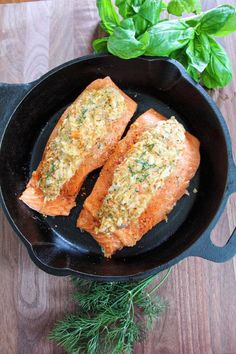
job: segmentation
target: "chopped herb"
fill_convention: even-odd
[[[140,176],[137,177],[137,181],[139,182],[143,182],[149,175],[147,172],[146,174],[144,174]]]
[[[154,143],[152,144],[148,144],[147,147],[148,148],[151,150],[154,148],[155,144]]]
[[[87,108],[83,108],[82,111],[82,115],[85,115],[87,113],[88,109]]]
[[[55,166],[53,161],[50,167],[50,172],[51,174],[55,172]]]
[[[133,177],[134,173],[135,175],[135,170],[134,172],[129,164],[128,166],[129,171]]]
[[[157,165],[153,164],[150,164],[146,161],[144,161],[140,159],[136,159],[135,161],[140,164],[141,164],[142,168],[142,172],[143,171],[150,169],[151,167],[155,167]]]

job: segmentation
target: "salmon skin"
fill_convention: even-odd
[[[63,215],[69,215],[71,209],[76,205],[75,200],[80,189],[87,175],[92,171],[102,166],[114,150],[117,143],[120,139],[129,121],[137,108],[137,104],[114,84],[110,77],[106,77],[103,79],[97,79],[90,84],[65,111],[57,123],[51,134],[44,151],[42,159],[37,169],[33,172],[25,190],[19,198],[21,200],[31,208],[43,214],[52,216]],[[101,134],[99,135],[97,127],[101,129]],[[75,129],[77,123],[80,129]],[[57,153],[57,146],[61,153]],[[98,137],[96,141],[96,133]]]
[[[190,181],[195,174],[199,166],[200,160],[200,154],[199,150],[200,144],[197,138],[186,132],[182,126],[179,129],[182,136],[181,149],[175,164],[168,176],[163,179],[156,190],[153,196],[153,188],[149,192],[151,196],[146,206],[134,221],[131,220],[116,227],[107,232],[102,229],[101,211],[104,207],[105,201],[110,206],[116,216],[117,210],[122,209],[124,204],[121,198],[119,203],[112,209],[119,196],[114,190],[118,186],[112,182],[118,178],[118,168],[122,169],[122,166],[126,166],[128,160],[125,160],[128,155],[132,159],[132,149],[146,132],[150,132],[162,122],[169,122],[161,114],[152,109],[150,109],[140,116],[130,128],[127,134],[118,144],[114,152],[107,161],[100,173],[99,177],[91,193],[85,201],[83,208],[77,220],[77,227],[89,232],[99,244],[103,250],[104,256],[110,258],[116,251],[120,250],[124,247],[129,247],[133,246],[154,226],[165,219],[177,202],[185,193]],[[136,187],[137,194],[142,193],[144,181]],[[139,160],[137,158],[135,168],[137,169]],[[150,144],[150,149],[152,149],[154,144]],[[128,209],[132,204],[132,199],[129,204]],[[112,197],[108,201],[109,193]],[[128,173],[124,171],[122,176]],[[126,194],[130,192],[127,188]],[[136,211],[135,207],[140,207],[136,205],[133,210]],[[168,166],[166,168],[168,172]]]

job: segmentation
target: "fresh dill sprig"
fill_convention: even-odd
[[[156,276],[151,276],[139,282],[133,283],[104,283],[93,281],[82,280],[79,278],[72,278],[75,288],[74,299],[77,304],[77,309],[76,314],[67,315],[64,319],[58,322],[48,337],[63,347],[68,354],[77,354],[82,353],[93,354],[102,353],[111,354],[132,353],[133,347],[136,341],[141,341],[144,339],[146,330],[151,328],[154,320],[162,313],[165,308],[165,302],[156,295],[156,291],[164,282],[170,274],[171,269],[169,269],[163,278],[153,287],[150,286]]]

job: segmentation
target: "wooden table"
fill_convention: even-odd
[[[236,302],[235,259],[222,264],[216,264],[197,258],[188,258],[175,267],[169,280],[159,293],[169,300],[169,309],[156,325],[144,344],[138,344],[135,349],[135,354],[236,354]],[[12,83],[29,82],[39,77],[50,69],[68,60],[91,52],[90,44],[93,37],[97,35],[98,16],[95,5],[95,0],[55,0],[31,2],[18,4],[0,5],[0,81]],[[38,269],[30,260],[25,248],[11,229],[1,212],[0,254],[0,354],[60,354],[65,352],[47,340],[47,334],[56,320],[62,318],[64,313],[74,310],[70,295],[72,291],[70,279],[51,276]],[[231,133],[234,148],[236,152],[236,72],[234,72],[234,81],[224,89],[212,92],[213,97],[223,112]],[[213,233],[214,240],[218,243],[223,244],[236,225],[235,196],[230,199],[225,212]],[[222,40],[235,67],[236,38],[235,34]],[[224,0],[211,0],[206,2],[209,8],[225,2]],[[235,5],[235,0],[227,1]],[[6,4],[6,0],[0,2]]]

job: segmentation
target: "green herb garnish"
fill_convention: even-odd
[[[149,173],[146,173],[142,174],[136,178],[137,182],[138,182],[142,183],[149,175]]]
[[[82,114],[84,117],[87,112],[89,110],[86,108],[82,108]]]
[[[51,174],[55,172],[55,166],[53,161],[50,167],[50,172]]]
[[[156,166],[156,164],[149,164],[149,162],[141,159],[137,159],[134,161],[142,166],[142,170],[141,171],[137,171],[137,173],[139,173],[143,171],[145,171]]]
[[[124,59],[128,59],[137,57],[141,55],[156,56],[168,56],[177,60],[184,66],[189,74],[193,79],[202,83],[208,88],[212,88],[223,87],[229,83],[232,78],[232,68],[227,54],[221,45],[215,41],[214,37],[222,37],[236,31],[236,7],[229,5],[222,5],[205,12],[201,12],[201,5],[200,0],[170,0],[167,5],[163,0],[116,0],[114,6],[111,0],[97,0],[97,5],[101,21],[102,28],[107,32],[108,36],[104,38],[97,39],[93,43],[94,50],[98,53],[107,52]],[[172,19],[168,17],[164,18],[160,16],[163,10],[167,10],[169,14],[179,16],[179,18]],[[189,17],[181,17],[185,13],[193,13],[196,15]],[[118,10],[123,19],[119,18],[117,11]]]
[[[77,354],[81,353],[94,354],[101,353],[112,354],[131,353],[135,342],[143,340],[146,328],[150,329],[154,321],[162,312],[165,308],[165,302],[156,295],[157,289],[161,286],[170,274],[171,269],[169,269],[165,276],[154,286],[150,289],[149,287],[156,276],[149,277],[137,283],[102,283],[94,281],[87,281],[77,278],[73,278],[75,289],[74,299],[78,305],[77,313],[69,315],[59,322],[50,334],[49,338],[63,347],[68,354]]]
[[[152,144],[148,144],[147,147],[150,151],[151,150],[154,148],[155,144],[153,142]]]
[[[128,165],[128,169],[131,174],[131,176],[134,176],[135,172],[130,165]]]
[[[49,168],[49,169],[45,174],[46,179],[48,179],[55,171],[55,167],[54,162],[52,162]]]
[[[169,13],[178,16],[182,16],[183,13],[194,13],[199,14],[201,11],[201,5],[200,0],[170,0],[168,4],[167,9]]]

